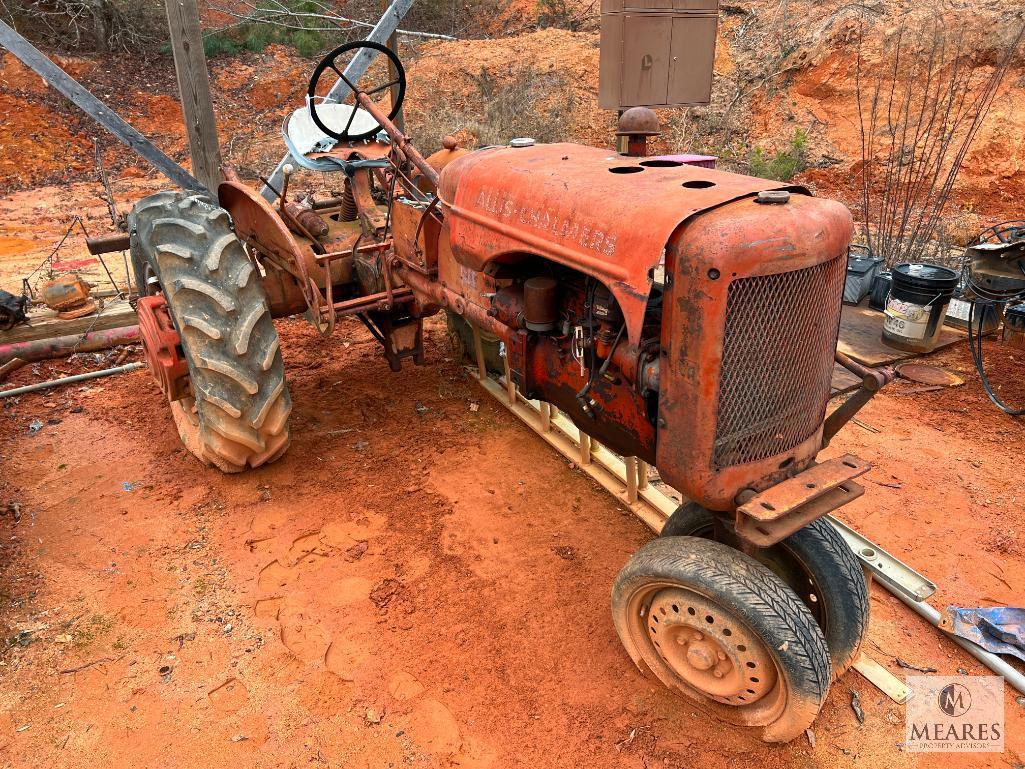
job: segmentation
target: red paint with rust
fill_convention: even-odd
[[[575,269],[606,284],[624,311],[630,343],[638,344],[652,281],[650,271],[659,265],[672,235],[685,220],[699,213],[762,190],[789,188],[781,183],[681,164],[673,167],[645,166],[646,159],[622,157],[613,151],[573,144],[550,144],[522,148],[502,147],[485,149],[455,159],[442,169],[439,191],[449,233],[452,254],[458,264],[478,272],[492,264],[514,262],[525,254],[534,254]]]
[[[172,323],[166,302],[162,294],[139,298],[137,306],[137,312],[139,324],[139,333],[143,346],[146,362],[158,385],[169,401],[180,400],[188,395],[189,382],[187,364],[180,347],[181,340]]]
[[[749,197],[695,218],[677,233],[666,252],[667,285],[663,309],[657,468],[664,480],[692,499],[714,510],[732,509],[737,492],[748,487],[759,491],[805,468],[819,451],[838,328],[846,253],[854,227],[850,213],[841,203],[793,194],[785,205],[760,205]],[[737,331],[726,328],[730,288],[761,277],[771,287],[808,269],[829,271],[819,290],[795,298],[770,287],[764,308],[748,324],[765,324],[753,331],[749,354],[743,360],[752,370],[735,376],[766,377],[767,387],[778,377],[779,390],[769,389],[765,394],[782,404],[796,404],[794,412],[779,415],[781,431],[793,420],[807,419],[815,427],[792,447],[751,461],[717,467],[713,459],[720,430],[724,342],[737,343]],[[785,344],[765,348],[792,325],[794,332]],[[761,415],[759,402],[750,403],[751,414]],[[805,310],[807,318],[795,314]]]
[[[851,218],[843,205],[812,198],[803,188],[665,160],[624,157],[608,150],[571,144],[489,148],[470,153],[447,148],[443,162],[421,164],[437,176],[442,224],[422,228],[423,206],[402,198],[392,201],[393,257],[382,264],[382,275],[392,274],[412,291],[416,316],[448,308],[505,341],[513,378],[526,395],[553,402],[586,431],[620,453],[653,461],[667,482],[710,509],[731,510],[741,490],[760,491],[807,468],[819,450],[839,312],[839,270],[828,268],[795,325],[773,314],[775,282],[756,297],[752,318],[730,317],[730,292],[749,281],[838,265],[851,237]],[[219,190],[222,205],[231,212],[240,236],[287,269],[308,300],[324,275],[305,238],[294,238],[271,205],[238,183],[225,182]],[[570,352],[572,331],[581,324],[587,276],[609,288],[619,314],[590,333],[598,364],[611,357],[599,377],[584,376]],[[524,330],[522,281],[541,274],[556,278],[557,323],[541,335]],[[756,204],[758,192],[787,189],[791,198],[783,204]],[[378,212],[364,189],[363,230]],[[733,373],[723,370],[731,345],[745,347],[739,359],[734,348]],[[743,367],[757,371],[755,387],[745,389]],[[777,346],[768,351],[758,349],[761,332]],[[666,284],[657,287],[653,277],[663,267]],[[804,306],[787,294],[788,312]],[[335,311],[356,300],[347,292]],[[793,325],[793,338],[779,339]],[[592,378],[586,397],[577,397]],[[791,384],[801,395],[786,395]]]

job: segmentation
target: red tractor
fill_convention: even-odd
[[[324,171],[326,196],[289,200],[287,175],[273,205],[226,171],[215,200],[191,193],[161,192],[139,202],[131,216],[131,254],[140,294],[138,316],[148,365],[169,403],[183,442],[198,458],[229,473],[257,467],[280,457],[288,447],[291,403],[273,318],[302,313],[326,337],[342,316],[354,316],[370,329],[395,372],[405,358],[423,364],[423,319],[442,311],[498,341],[512,379],[523,396],[553,404],[585,432],[621,455],[644,459],[689,500],[669,519],[660,537],[633,555],[615,582],[611,603],[616,629],[636,665],[728,722],[756,728],[765,741],[789,741],[810,725],[822,706],[832,679],[851,666],[869,622],[867,588],[858,560],[823,516],[863,493],[853,479],[869,467],[850,455],[819,464],[815,457],[835,432],[887,379],[838,356],[865,380],[860,393],[826,416],[852,220],[844,205],[812,197],[804,187],[574,144],[540,145],[526,138],[469,152],[448,139],[444,149],[425,159],[392,121],[401,106],[406,77],[394,53],[373,43],[342,45],[317,66],[310,84],[308,106],[293,116],[286,134],[298,164]],[[324,78],[343,77],[345,60],[367,46],[390,58],[391,81],[379,84],[352,83],[351,105],[318,101]],[[319,130],[314,150],[295,148],[311,128]]]

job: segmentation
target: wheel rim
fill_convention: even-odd
[[[690,588],[667,582],[652,582],[636,591],[628,603],[631,633],[649,667],[668,685],[697,700],[703,700],[714,706],[720,716],[735,723],[753,726],[773,723],[784,710],[787,698],[786,684],[772,653],[762,639],[734,611],[715,602],[712,598]]]

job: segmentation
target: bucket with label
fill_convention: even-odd
[[[948,303],[958,284],[959,274],[953,270],[940,266],[922,263],[899,264],[891,270],[892,284],[885,305],[882,341],[889,346],[900,350],[923,353],[931,352],[935,348],[941,332]]]

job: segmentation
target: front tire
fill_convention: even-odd
[[[170,404],[184,446],[204,463],[232,473],[272,462],[286,451],[290,438],[288,423],[291,407],[277,335],[260,281],[260,274],[236,237],[228,212],[198,195],[179,192],[161,192],[141,200],[130,216],[132,261],[140,294],[163,293],[187,363],[191,395]]]
[[[806,607],[782,580],[762,565],[726,545],[692,537],[664,537],[649,542],[631,558],[615,580],[612,595],[612,610],[617,633],[639,670],[653,673],[664,685],[698,702],[707,712],[731,723],[756,728],[764,742],[785,742],[795,738],[811,725],[824,703],[831,679],[829,654],[823,634]]]
[[[759,550],[755,558],[783,579],[804,602],[822,629],[828,645],[836,678],[846,672],[858,657],[868,630],[870,610],[868,587],[860,562],[837,531],[825,520],[817,519],[772,547]],[[691,501],[680,506],[664,525],[661,536],[689,536],[714,539],[716,531],[714,514]]]

